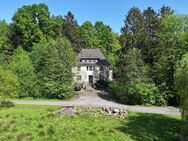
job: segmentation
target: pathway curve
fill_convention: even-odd
[[[83,92],[79,94],[78,93],[76,97],[70,100],[61,102],[57,102],[41,101],[17,101],[19,100],[12,101],[16,104],[28,104],[47,105],[53,105],[72,106],[85,106],[104,107],[112,107],[126,109],[129,111],[139,112],[146,113],[166,114],[175,115],[180,115],[180,111],[178,108],[172,107],[151,107],[141,106],[133,105],[135,106],[130,105],[126,105],[117,103],[113,101],[109,98],[107,94],[102,93],[99,91],[83,91]]]

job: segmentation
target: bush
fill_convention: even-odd
[[[63,84],[60,89],[61,92],[58,96],[58,98],[63,99],[67,99],[72,97],[74,93],[73,92],[73,88],[71,84]]]
[[[148,105],[166,105],[166,103],[165,96],[164,96],[160,94],[158,89],[155,85],[154,83],[149,84],[147,83],[141,83],[133,85],[128,87],[123,84],[119,82],[114,81],[110,81],[108,86],[108,90],[112,96],[116,98],[119,102],[127,104],[131,104]]]
[[[19,88],[20,85],[19,84],[17,76],[12,73],[12,71],[6,69],[1,66],[0,67],[0,96],[5,97],[18,97],[20,93]]]
[[[137,99],[139,100],[136,102],[142,105],[166,105],[166,102],[165,97],[160,94],[159,90],[155,85],[154,83],[139,83],[141,84],[136,84],[134,90],[134,95],[137,95]]]
[[[108,85],[108,89],[107,90],[111,95],[112,97],[116,98],[119,102],[124,103],[126,103],[128,101],[125,96],[124,94],[125,92],[125,88],[122,86],[124,85],[122,85],[116,81],[110,81]]]
[[[96,88],[100,89],[104,89],[108,87],[108,81],[106,81],[101,79],[99,80],[95,83]]]
[[[15,106],[13,102],[9,101],[2,100],[4,101],[0,101],[0,108],[7,108],[14,107]]]

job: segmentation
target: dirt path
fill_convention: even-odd
[[[75,106],[86,106],[105,107],[113,107],[126,109],[130,111],[146,113],[166,114],[175,115],[180,115],[180,112],[178,108],[172,107],[155,107],[137,106],[125,105],[117,103],[111,100],[108,95],[103,93],[99,91],[83,91],[82,93],[78,94],[72,99],[67,101],[59,102],[38,101],[12,101],[16,104],[28,104],[47,105],[62,105],[66,106],[70,105]]]

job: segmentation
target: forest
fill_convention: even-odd
[[[85,22],[80,26],[74,16],[70,11],[64,16],[61,15],[55,16],[51,14],[46,4],[34,4],[21,7],[14,13],[11,24],[3,20],[0,20],[0,97],[15,97],[20,98],[29,97],[40,98],[42,97],[49,98],[68,99],[74,95],[72,79],[73,75],[71,70],[73,66],[77,65],[76,56],[82,48],[99,48],[105,55],[110,63],[110,67],[114,73],[114,80],[108,83],[106,90],[116,99],[121,103],[130,104],[166,106],[166,105],[177,106],[181,106],[183,118],[186,123],[183,132],[185,136],[188,132],[188,40],[188,16],[184,15],[176,14],[173,9],[167,6],[163,6],[157,11],[149,7],[142,11],[136,7],[131,8],[121,20],[125,19],[120,33],[113,32],[112,28],[101,21],[98,21],[93,24],[89,21]]]

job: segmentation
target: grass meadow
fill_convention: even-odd
[[[172,141],[178,140],[179,136],[180,129],[181,123],[181,118],[177,116],[164,115],[152,114],[138,113],[130,112],[127,118],[123,118],[100,115],[87,115],[65,116],[60,116],[53,113],[60,107],[55,106],[25,105],[16,105],[15,107],[7,108],[0,108],[0,141],[158,141]]]

